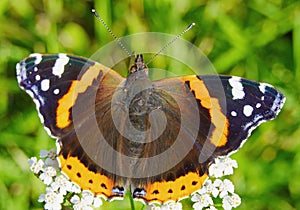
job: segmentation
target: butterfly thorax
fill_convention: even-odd
[[[144,64],[142,55],[137,55],[135,62],[135,64],[131,67],[129,76],[128,76],[124,85],[123,97],[123,101],[128,111],[130,121],[135,128],[140,131],[145,131],[150,128],[149,120],[149,116],[152,111],[160,108],[161,106],[160,100],[158,100],[157,94],[155,89],[151,81],[148,76],[148,67]]]

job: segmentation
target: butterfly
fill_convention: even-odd
[[[97,62],[82,57],[64,54],[42,54],[34,53],[16,65],[18,85],[31,96],[36,105],[41,121],[49,135],[57,139],[57,156],[62,172],[83,189],[110,200],[123,197],[129,189],[133,197],[148,204],[155,203],[163,204],[169,201],[176,201],[188,196],[201,188],[208,177],[208,169],[217,157],[229,155],[238,150],[258,125],[275,118],[283,107],[285,98],[281,93],[269,84],[257,82],[234,76],[212,75],[196,75],[182,76],[151,81],[148,75],[148,69],[141,54],[137,55],[126,79],[115,71]]]

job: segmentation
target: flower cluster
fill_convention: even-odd
[[[200,210],[204,208],[212,210],[213,209],[217,209],[214,207],[219,205],[214,203],[213,199],[218,197],[222,199],[222,205],[223,209],[228,210],[230,210],[237,207],[241,204],[241,200],[239,196],[238,195],[234,193],[234,186],[230,180],[226,179],[225,180],[215,179],[213,183],[211,179],[208,179],[205,183],[203,187],[196,193],[192,195],[192,201],[195,202],[192,207],[196,210]]]
[[[42,150],[40,153],[41,160],[34,157],[29,159],[30,170],[43,181],[46,186],[46,192],[40,195],[38,201],[45,203],[43,208],[50,210],[60,210],[64,204],[76,210],[92,210],[101,206],[103,201],[99,197],[95,196],[89,191],[81,190],[79,186],[70,181],[65,175],[61,173],[56,156],[56,152],[55,148],[50,150]],[[202,188],[192,195],[191,200],[193,202],[193,208],[196,210],[200,210],[204,209],[209,210],[217,210],[219,206],[226,210],[230,210],[237,207],[241,204],[241,199],[234,191],[234,185],[229,179],[219,179],[222,177],[233,174],[233,168],[237,168],[237,162],[228,157],[214,159],[216,160],[209,168],[209,179],[207,179]],[[148,205],[145,210],[181,210],[183,205],[179,202],[169,202],[160,206],[154,205]]]
[[[92,210],[94,206],[95,208],[102,206],[102,201],[99,197],[95,197],[91,192],[87,191],[81,190],[79,186],[71,182],[66,176],[61,173],[58,162],[56,158],[56,149],[52,149],[48,151],[46,150],[41,150],[40,155],[41,159],[37,159],[35,156],[29,159],[30,170],[37,176],[41,179],[46,186],[46,192],[40,195],[38,201],[44,203],[44,209],[51,210],[58,210],[62,209],[62,205],[67,205],[73,207],[74,210]]]
[[[220,158],[216,158],[214,163],[209,167],[209,176],[214,176],[212,177],[219,178],[228,175],[232,175],[233,173],[233,168],[237,168],[238,166],[236,161],[228,157],[224,157]]]
[[[222,206],[224,210],[230,210],[237,207],[241,204],[241,199],[234,191],[234,185],[230,180],[226,179],[221,180],[219,178],[224,176],[233,174],[233,168],[237,168],[237,162],[228,157],[221,158],[217,158],[213,164],[209,167],[209,173],[210,179],[206,180],[206,181],[201,189],[192,195],[192,201],[194,202],[193,207],[196,210],[206,209],[209,210],[217,210],[216,206]],[[214,200],[219,200],[216,198],[222,199],[222,204],[214,203]]]

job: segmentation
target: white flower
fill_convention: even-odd
[[[222,198],[226,196],[226,194],[227,196],[229,191],[229,193],[233,193],[234,191],[234,186],[232,182],[230,180],[226,179],[223,181],[219,179],[216,179],[214,183],[214,186],[219,189],[220,194],[219,195],[220,198]]]
[[[82,200],[85,202],[83,203],[92,204],[94,199],[94,196],[90,191],[84,190],[82,192]]]
[[[56,159],[56,149],[53,148],[49,150],[40,150],[40,156],[41,158],[45,158]]]
[[[182,204],[179,202],[174,203],[176,202],[170,202],[166,204],[168,210],[182,210]]]
[[[34,174],[38,174],[41,170],[42,172],[43,166],[44,168],[44,164],[43,160],[40,160],[39,158],[38,162],[36,157],[32,157],[28,160],[29,166],[30,164],[30,169]]]
[[[224,175],[229,175],[233,174],[233,168],[238,168],[237,161],[232,159],[228,157],[226,157],[226,159],[225,157],[223,161],[224,167]]]
[[[234,208],[238,207],[241,203],[241,199],[239,195],[234,193],[233,193],[231,197],[232,201],[232,205]]]
[[[234,186],[232,182],[230,180],[226,179],[223,181],[224,186],[223,184],[224,190],[226,190],[228,192],[233,193],[234,191]]]
[[[226,179],[221,179],[217,178],[233,174],[233,168],[237,168],[237,162],[228,157],[223,157],[219,158],[216,158],[214,163],[210,165],[209,170],[209,176],[211,176],[211,179],[207,179],[200,190],[199,190],[193,195],[191,199],[194,203],[192,208],[199,210],[205,209],[208,210],[217,210],[216,206],[220,206],[221,204],[217,202],[215,206],[213,202],[218,200],[222,199],[222,205],[225,210],[230,210],[234,207],[235,208],[241,204],[241,199],[238,195],[234,193],[234,185],[230,180]]]
[[[94,196],[91,192],[87,191],[82,191],[82,197],[81,199],[78,195],[74,195],[70,200],[73,205],[74,210],[93,210],[92,206],[96,207],[100,207],[102,204],[102,200],[98,197],[94,197]]]
[[[147,205],[146,210],[160,210],[161,209],[160,206],[156,206],[152,204],[151,205]]]
[[[207,189],[206,185],[207,181],[209,186],[209,181],[212,181],[208,179],[200,189],[195,192],[199,194],[202,195],[200,194],[204,194],[208,193],[207,190]]]
[[[153,204],[149,205],[147,205],[146,210],[161,210],[160,206],[157,206]]]
[[[73,183],[72,182],[72,187],[70,192],[73,192],[77,194],[81,193],[81,189],[77,184]]]
[[[229,175],[233,174],[233,168],[237,168],[238,166],[236,161],[231,159],[232,158],[227,157],[223,157],[221,158],[217,158],[215,159],[215,163],[211,164],[211,165],[209,168],[209,175],[217,178],[221,177],[225,175]]]
[[[41,150],[40,153],[40,157],[42,158],[46,158],[45,163],[46,166],[51,166],[55,168],[57,171],[59,168],[59,164],[57,160],[57,156],[56,151],[55,149],[50,149],[49,151],[47,150]]]
[[[201,195],[196,193],[194,195],[193,193],[191,200],[194,202],[193,207],[195,210],[200,210],[205,207],[207,207],[214,204],[212,199],[209,194],[201,194]]]
[[[206,192],[205,193],[212,194],[214,198],[215,197],[216,198],[218,196],[219,192],[218,188],[212,183],[212,180],[208,179],[207,180],[204,184],[204,186],[200,189],[204,189],[202,190]],[[199,193],[199,194],[203,194],[204,193]]]
[[[99,208],[103,203],[100,197],[98,196],[97,195],[94,199],[93,205],[95,208]]]
[[[213,164],[209,167],[209,176],[212,176],[218,178],[223,176],[223,166],[224,165],[215,163]]]
[[[146,208],[146,210],[182,210],[182,204],[179,202],[172,202],[172,201],[165,204],[160,205],[162,206],[158,206],[151,204],[153,205],[148,205]]]
[[[232,210],[230,209],[238,207],[241,203],[241,199],[238,195],[233,193],[232,196],[230,196],[228,195],[223,198],[222,202],[222,206],[224,209],[225,210]]]
[[[69,181],[65,176],[61,174],[62,175],[60,175],[56,177],[54,182],[50,184],[52,185],[51,186],[54,191],[58,191],[59,189],[59,191],[62,195],[66,195],[68,193],[66,192],[71,192],[72,190],[72,182]]]
[[[93,209],[90,205],[93,203],[88,203],[82,199],[79,199],[81,198],[77,195],[74,195],[71,199],[70,201],[73,205],[74,203],[73,208],[75,210],[93,210]]]
[[[63,201],[63,195],[59,193],[55,193],[51,188],[46,188],[46,194],[41,194],[38,200],[40,202],[45,202],[44,209],[49,210],[60,210],[61,208],[61,204]]]
[[[56,176],[56,172],[55,168],[54,168],[50,166],[46,167],[45,167],[43,171],[39,177],[44,183],[44,184],[49,185],[52,183],[54,175],[55,176]]]
[[[71,203],[73,204],[77,204],[81,202],[81,200],[79,196],[77,195],[76,195],[72,196],[72,198],[70,200]]]

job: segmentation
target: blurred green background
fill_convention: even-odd
[[[256,130],[241,150],[232,157],[238,161],[239,167],[231,178],[236,187],[236,192],[242,197],[242,204],[238,209],[255,209],[259,210],[278,209],[300,209],[300,102],[300,1],[290,0],[225,0],[199,1],[183,0],[174,1],[168,0],[129,0],[117,1],[107,0],[97,1],[45,0],[41,1],[35,0],[0,0],[0,210],[42,209],[42,205],[36,201],[40,193],[44,192],[44,185],[29,170],[27,159],[32,156],[38,156],[40,149],[53,148],[55,141],[48,136],[41,125],[33,103],[29,96],[19,89],[15,77],[15,64],[32,52],[47,53],[65,52],[89,57],[99,48],[113,39],[105,29],[90,12],[90,8],[94,7],[118,37],[139,32],[157,32],[177,34],[193,21],[197,24],[194,29],[184,35],[184,39],[188,40],[204,51],[219,73],[239,76],[272,84],[285,94],[287,101],[282,111],[276,120],[262,125]],[[128,198],[123,201],[115,201],[104,205],[101,209],[128,209],[130,205]],[[187,201],[184,209],[189,209]],[[137,203],[137,210],[142,207]]]

